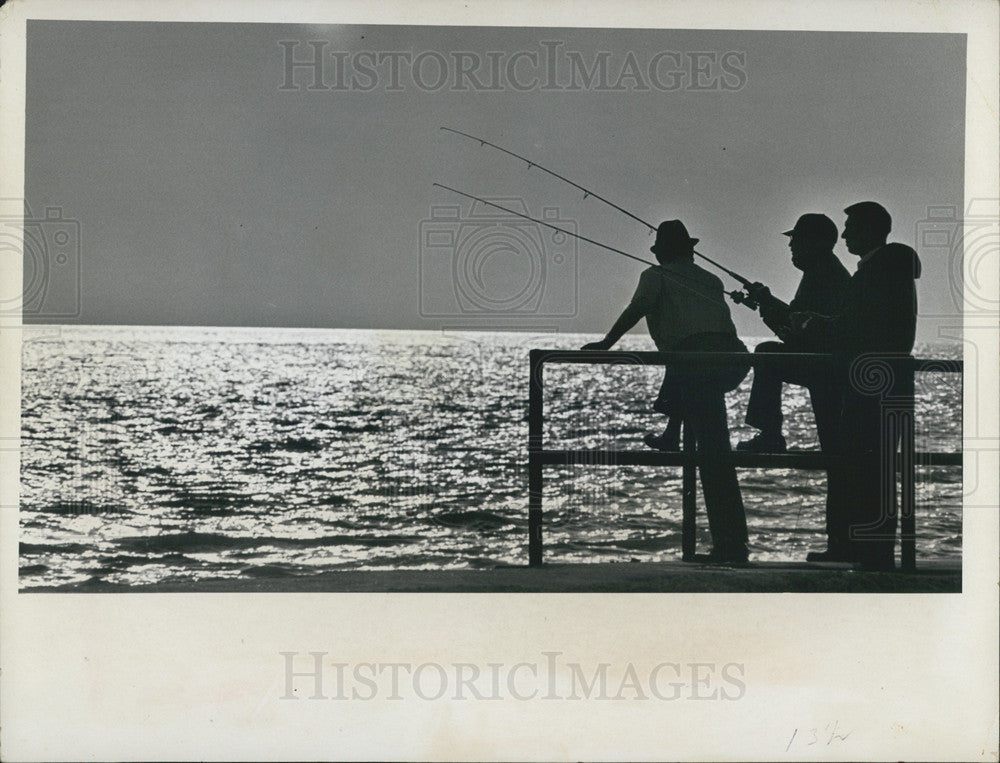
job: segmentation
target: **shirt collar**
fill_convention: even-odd
[[[871,259],[875,253],[879,251],[885,245],[879,245],[872,249],[860,258],[859,266],[865,263]]]
[[[687,268],[694,265],[693,259],[681,258],[672,260],[665,264],[660,264],[660,267],[667,270],[673,270]]]

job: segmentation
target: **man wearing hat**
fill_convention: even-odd
[[[724,295],[724,286],[720,279],[694,263],[694,246],[698,240],[689,236],[681,220],[667,220],[658,227],[656,240],[651,249],[660,264],[643,271],[633,297],[604,339],[584,346],[585,350],[608,350],[643,317],[659,352],[747,352],[746,347],[738,338]],[[736,361],[709,367],[699,363],[684,367],[668,367],[660,398],[669,397],[668,413],[681,416],[692,427],[699,452],[714,455],[698,468],[714,546],[706,561],[743,564],[748,558],[746,517],[732,457],[724,394],[739,385],[750,369],[746,362]]]
[[[793,266],[802,271],[803,275],[791,304],[787,304],[772,296],[767,287],[756,283],[750,289],[750,294],[759,301],[761,318],[783,342],[765,341],[756,347],[756,353],[826,353],[831,351],[830,342],[819,337],[808,340],[794,336],[789,321],[790,313],[806,311],[826,316],[836,316],[841,312],[844,293],[851,276],[832,250],[838,239],[838,230],[832,220],[823,214],[809,213],[801,216],[791,230],[786,231]],[[821,450],[831,452],[838,413],[839,395],[828,368],[789,363],[756,366],[745,421],[760,432],[755,437],[738,445],[737,450],[756,452],[784,452],[786,445],[782,432],[783,419],[781,405],[782,384],[786,382],[807,387],[810,393]]]

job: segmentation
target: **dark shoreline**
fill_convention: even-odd
[[[739,568],[666,562],[660,563],[556,564],[533,568],[526,566],[485,569],[394,571],[330,571],[307,576],[165,581],[148,585],[130,586],[96,582],[57,587],[21,588],[21,594],[56,593],[961,593],[963,576],[959,566],[927,565],[914,572],[883,573],[854,571],[848,565],[762,562]]]

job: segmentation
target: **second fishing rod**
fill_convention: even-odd
[[[441,125],[440,130],[464,137],[478,143],[483,146],[488,146],[526,163],[529,169],[534,167],[576,188],[584,193],[584,198],[592,197],[600,201],[645,226],[651,231],[656,231],[656,226],[632,213],[589,189],[556,172],[545,167],[534,161],[482,138]],[[751,281],[698,251],[694,250],[696,255],[738,281],[747,292],[735,291],[726,293],[737,303],[745,304],[752,309],[757,309],[758,303],[750,293]]]

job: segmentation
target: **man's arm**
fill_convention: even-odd
[[[801,340],[817,347],[829,347],[834,345],[837,336],[845,331],[846,322],[842,315],[832,316],[826,316],[810,311],[794,311],[789,314],[789,337],[794,339]]]
[[[759,283],[755,283],[748,287],[748,292],[758,302],[760,315],[765,324],[783,341],[787,341],[790,334],[789,315],[791,311],[789,305],[772,295],[769,288]]]
[[[626,333],[632,328],[644,317],[645,313],[633,302],[627,306],[616,321],[603,340],[586,344],[582,349],[587,350],[608,350]]]

